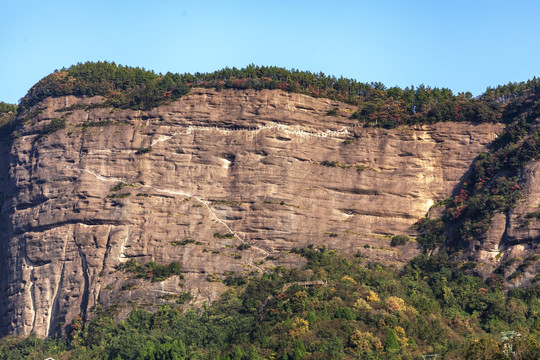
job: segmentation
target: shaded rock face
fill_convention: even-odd
[[[300,266],[303,260],[287,251],[314,243],[387,263],[402,264],[420,252],[414,242],[396,248],[390,247],[390,234],[414,235],[411,225],[438,201],[450,195],[476,158],[503,128],[493,124],[442,123],[428,126],[390,130],[363,128],[348,117],[356,109],[346,104],[278,91],[253,91],[194,89],[191,94],[173,103],[147,112],[101,108],[63,112],[55,111],[76,104],[100,103],[101,99],[51,98],[36,106],[44,111],[21,126],[5,165],[9,170],[3,205],[3,262],[4,270],[1,323],[2,333],[35,333],[43,337],[59,331],[76,316],[89,317],[94,306],[132,302],[168,303],[182,292],[192,292],[196,302],[211,301],[221,294],[226,285],[214,281],[230,272],[252,275],[276,265]],[[160,283],[137,278],[116,268],[131,258],[142,264],[152,261],[162,265],[178,260],[184,272],[184,280],[174,276]],[[66,118],[66,128],[43,136],[53,118]],[[338,116],[325,116],[336,107]]]
[[[494,272],[503,276],[506,288],[510,288],[530,286],[533,282],[533,278],[540,272],[540,167],[540,161],[533,161],[522,169],[521,177],[522,181],[521,188],[523,196],[515,208],[506,213],[498,213],[493,217],[488,232],[469,244],[468,248],[464,250],[465,259],[481,263],[477,269],[482,276],[487,277]]]

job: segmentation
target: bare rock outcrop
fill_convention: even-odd
[[[75,104],[100,103],[100,98],[53,97],[36,106],[42,113],[25,120],[9,153],[9,171],[2,210],[5,221],[3,260],[7,269],[1,332],[46,335],[55,333],[76,316],[87,317],[94,306],[132,301],[166,303],[182,292],[191,292],[197,301],[214,300],[226,286],[214,280],[230,273],[255,274],[275,265],[300,266],[303,260],[288,251],[312,243],[390,263],[403,264],[419,252],[414,240],[399,248],[389,247],[391,234],[415,235],[410,226],[438,201],[450,195],[469,168],[474,158],[503,130],[499,124],[442,123],[388,130],[363,127],[348,117],[356,108],[342,103],[279,91],[193,89],[192,93],[171,104],[147,112],[96,107],[59,111]],[[173,277],[159,283],[136,278],[116,268],[128,260],[166,264],[178,260],[186,278]],[[64,129],[48,133],[51,125],[67,121]],[[325,115],[337,107],[337,116]]]

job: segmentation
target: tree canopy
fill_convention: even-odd
[[[484,282],[480,277],[468,275],[468,269],[443,251],[431,257],[421,254],[400,271],[356,256],[342,256],[326,248],[308,247],[295,251],[308,259],[304,269],[286,269],[279,267],[272,272],[248,279],[241,285],[230,286],[218,302],[198,309],[185,307],[174,302],[153,313],[146,311],[143,304],[132,303],[131,313],[120,321],[116,319],[121,310],[120,305],[98,310],[86,325],[78,317],[70,324],[67,336],[42,340],[35,337],[7,337],[0,340],[0,357],[4,359],[45,358],[49,356],[65,359],[215,359],[223,360],[276,359],[418,359],[421,354],[438,353],[449,359],[510,359],[503,349],[510,344],[520,359],[537,359],[540,355],[540,306],[538,302],[538,287],[504,293],[497,282]],[[520,334],[514,338],[503,340],[499,333],[510,330]],[[306,280],[316,285],[305,287]]]
[[[488,88],[484,94],[474,99],[470,93],[453,94],[450,89],[425,86],[425,85],[407,87],[403,89],[396,87],[387,88],[383,83],[364,83],[351,79],[293,69],[289,70],[279,67],[250,65],[241,69],[228,67],[211,73],[157,74],[143,68],[123,66],[108,62],[87,62],[58,70],[44,78],[31,88],[20,104],[25,110],[47,97],[68,95],[83,96],[102,96],[107,99],[106,104],[115,107],[147,110],[185,95],[194,87],[206,87],[220,89],[276,89],[346,102],[358,106],[358,110],[351,116],[369,126],[394,127],[399,125],[443,121],[493,122],[504,121],[504,109],[511,100],[532,92],[538,93],[539,81],[535,78],[526,82],[512,83],[494,88]]]

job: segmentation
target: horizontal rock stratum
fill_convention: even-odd
[[[103,101],[101,97],[79,98],[72,96],[48,98],[33,107],[42,111],[17,128],[17,136],[4,156],[3,261],[1,332],[45,336],[55,333],[78,316],[86,318],[96,306],[135,301],[158,304],[167,302],[167,295],[191,292],[198,303],[215,299],[225,287],[222,283],[209,281],[229,273],[256,274],[274,265],[299,266],[303,260],[288,250],[313,244],[359,254],[374,261],[402,264],[420,252],[414,240],[401,247],[390,247],[390,235],[416,235],[411,226],[437,202],[449,196],[468,171],[475,157],[504,129],[502,124],[439,123],[392,129],[365,128],[350,116],[356,107],[344,103],[276,90],[217,90],[193,88],[189,94],[172,103],[146,111],[99,108],[58,111],[77,104],[94,104]],[[142,264],[151,261],[161,264],[179,261],[185,274],[182,281],[176,275],[162,282],[134,279],[116,268],[131,258]],[[59,119],[66,120],[66,128],[44,135],[44,130]]]

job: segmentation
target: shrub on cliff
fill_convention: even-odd
[[[183,278],[182,271],[181,267],[179,263],[174,261],[167,265],[158,264],[157,265],[155,261],[151,261],[143,265],[137,263],[135,259],[129,259],[126,263],[122,264],[117,269],[135,274],[136,277],[141,278],[147,278],[153,280],[151,282],[162,281],[174,275],[178,275],[181,280]]]
[[[407,236],[401,235],[397,235],[392,237],[390,245],[394,247],[406,244],[409,240],[409,237]]]

